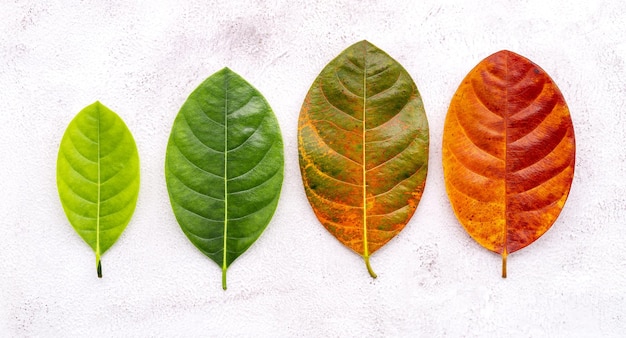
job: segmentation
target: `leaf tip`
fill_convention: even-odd
[[[509,58],[515,59],[519,59],[523,60],[527,62],[532,62],[529,60],[521,55],[509,50],[504,49],[495,53],[488,57],[489,58],[497,57],[500,58],[511,59]]]
[[[355,43],[355,45],[363,45],[366,47],[364,48],[373,47],[375,46],[370,42],[369,41],[364,39],[365,40],[358,41],[360,42]]]
[[[229,76],[235,74],[236,74],[233,70],[228,67],[225,67],[223,68],[216,73],[221,74],[225,74]]]
[[[85,108],[85,109],[89,108],[94,109],[97,111],[104,110],[109,110],[110,112],[110,109],[99,101],[100,100],[96,100],[95,102]]]
[[[220,77],[224,77],[228,79],[237,78],[241,78],[241,76],[228,67],[225,67],[221,69],[214,74],[212,75],[219,75]]]

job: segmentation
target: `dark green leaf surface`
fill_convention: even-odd
[[[121,234],[130,220],[135,209],[139,187],[139,160],[135,142],[129,130],[119,116],[98,101],[80,111],[70,123],[62,139],[57,160],[57,184],[60,198],[65,212],[71,224],[77,232],[95,251],[98,276],[102,277],[100,258],[115,242]]]
[[[175,216],[183,231],[194,245],[222,268],[222,285],[226,290],[226,271],[232,262],[250,247],[262,233],[271,219],[277,205],[283,180],[283,144],[278,123],[269,105],[261,94],[242,78],[227,67],[207,78],[189,97],[182,107],[174,122],[167,149],[165,171],[170,200]]]

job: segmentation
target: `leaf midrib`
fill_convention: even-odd
[[[228,83],[229,77],[227,71],[224,76],[224,151],[224,224],[223,247],[222,276],[222,286],[225,291],[226,288],[227,253],[228,225],[228,150]]]
[[[509,97],[509,80],[510,82],[509,73],[509,55],[506,53],[505,60],[505,83],[507,84],[505,88],[505,102],[503,115],[504,123],[504,143],[505,147],[504,152],[505,179],[504,186],[504,208],[505,213],[504,232],[503,236],[504,242],[503,250],[501,255],[502,259],[502,277],[506,279],[506,260],[508,253],[508,248],[509,240],[508,236],[509,220],[509,188],[508,186],[510,171],[508,163],[508,143]]]
[[[366,178],[367,174],[366,161],[366,116],[367,94],[367,45],[364,44],[363,52],[364,54],[363,87],[363,99],[362,122],[362,162],[361,160],[362,168],[362,191],[363,221],[363,241],[364,251],[363,256],[369,269],[369,254],[367,230],[367,183]]]
[[[100,258],[100,223],[101,201],[101,141],[101,137],[100,133],[101,129],[101,110],[99,106],[97,106],[97,199],[96,232],[96,250],[97,268],[98,276],[101,277]]]

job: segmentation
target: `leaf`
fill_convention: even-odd
[[[575,155],[574,131],[568,108],[561,93],[550,77],[538,66],[527,59],[510,51],[500,51],[481,61],[464,79],[451,102],[445,123],[443,141],[443,163],[447,192],[457,217],[467,231],[480,245],[502,256],[503,264],[503,277],[506,278],[506,259],[508,254],[521,249],[532,243],[547,231],[557,218],[568,196],[574,171]]]
[[[283,177],[283,144],[278,123],[269,105],[261,94],[241,77],[229,69],[225,68],[206,79],[188,98],[175,119],[167,148],[165,171],[170,201],[175,215],[184,233],[197,248],[222,268],[222,286],[226,290],[226,272],[228,267],[257,240],[270,221],[278,203]]]
[[[57,184],[60,198],[65,212],[73,228],[95,252],[98,277],[102,277],[100,258],[115,242],[124,230],[131,218],[135,208],[139,189],[139,159],[135,142],[128,128],[119,116],[98,101],[82,109],[70,123],[66,130],[61,142],[57,162]]]
[[[363,257],[370,275],[376,277],[369,263],[369,257],[402,230],[413,214],[422,195],[427,172],[428,150],[428,125],[421,98],[416,86],[404,68],[383,51],[366,41],[361,41],[345,50],[325,67],[310,88],[300,112],[298,133],[300,166],[305,192],[317,217],[327,230],[341,242]]]

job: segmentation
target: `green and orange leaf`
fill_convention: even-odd
[[[423,192],[427,171],[429,141],[427,120],[420,95],[414,82],[402,66],[383,51],[366,41],[361,41],[345,50],[325,67],[310,88],[300,112],[298,137],[300,165],[305,191],[317,217],[327,230],[345,245],[363,257],[371,275],[376,277],[369,264],[369,257],[403,229],[415,211]]]
[[[443,163],[447,192],[456,215],[469,234],[484,247],[503,256],[503,277],[506,277],[506,258],[508,254],[526,247],[545,233],[552,225],[560,213],[567,198],[573,178],[575,159],[575,142],[573,126],[568,108],[561,93],[550,77],[538,66],[527,59],[510,51],[500,51],[481,61],[463,80],[451,102],[444,126],[443,147]]]

